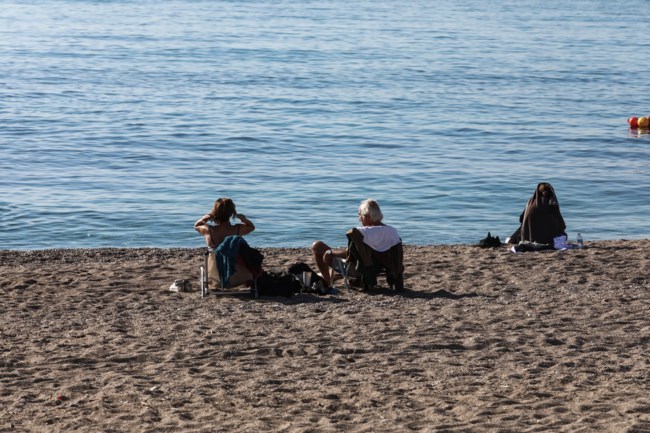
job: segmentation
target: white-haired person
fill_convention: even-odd
[[[401,240],[396,229],[383,223],[383,214],[377,201],[373,199],[367,199],[361,202],[358,211],[358,216],[361,226],[354,228],[360,233],[363,238],[363,243],[378,252],[384,252],[401,243]],[[317,267],[323,278],[323,282],[326,288],[326,293],[331,293],[336,291],[332,289],[333,283],[330,270],[335,257],[346,259],[348,255],[348,248],[333,249],[322,241],[318,240],[312,244],[312,249]]]

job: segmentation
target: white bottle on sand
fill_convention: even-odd
[[[582,236],[579,232],[577,235],[577,239],[578,247],[580,248],[584,248],[584,241]]]

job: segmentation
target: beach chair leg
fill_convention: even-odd
[[[344,272],[343,274],[344,278],[344,286],[346,290],[349,289],[349,285],[348,266],[351,265],[347,262],[349,261],[345,261],[343,266]]]
[[[395,277],[391,276],[391,280],[389,281],[390,287],[393,291],[402,291],[404,288],[403,278],[403,274],[402,274]]]
[[[334,257],[332,264],[332,271],[335,271],[342,275],[343,279],[343,283],[346,290],[349,289],[348,274],[347,268],[348,262],[345,260],[338,257]],[[334,282],[334,275],[331,271],[330,279]]]
[[[209,252],[206,252],[205,255],[204,261],[204,265],[201,269],[201,298],[205,298],[207,296],[208,292],[208,268]]]
[[[205,273],[206,275],[205,269],[202,265],[200,268],[200,286],[201,298],[203,299],[205,296]]]

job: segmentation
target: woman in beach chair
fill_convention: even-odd
[[[566,226],[560,211],[559,203],[553,188],[549,183],[543,182],[538,184],[533,194],[527,203],[524,210],[520,216],[520,226],[516,232],[510,237],[509,243],[530,242],[547,245],[554,245],[554,238],[565,235]]]
[[[219,198],[215,203],[211,212],[202,217],[194,223],[194,228],[205,237],[208,248],[206,255],[206,288],[229,288],[251,283],[261,272],[262,255],[255,249],[250,247],[242,236],[252,232],[255,228],[254,224],[242,214],[237,214],[234,202],[229,198]],[[230,223],[232,218],[238,218],[241,223],[234,224]]]
[[[363,287],[373,287],[376,283],[377,272],[385,268],[389,285],[403,289],[403,256],[401,240],[396,229],[383,223],[383,215],[377,201],[370,198],[361,202],[358,212],[359,221],[363,224],[348,231],[348,248],[338,249],[333,249],[321,241],[313,242],[312,249],[316,264],[322,275],[324,284],[327,290],[332,288],[333,281],[332,268],[343,275],[347,286],[348,277],[359,277]]]

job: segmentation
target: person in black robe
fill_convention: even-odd
[[[516,232],[510,237],[509,243],[519,243],[520,241],[535,242],[541,244],[553,244],[555,237],[565,235],[566,226],[563,218],[561,214],[559,204],[553,187],[549,183],[543,182],[538,184],[536,189],[532,196],[528,201],[526,206],[520,217],[520,226]]]

